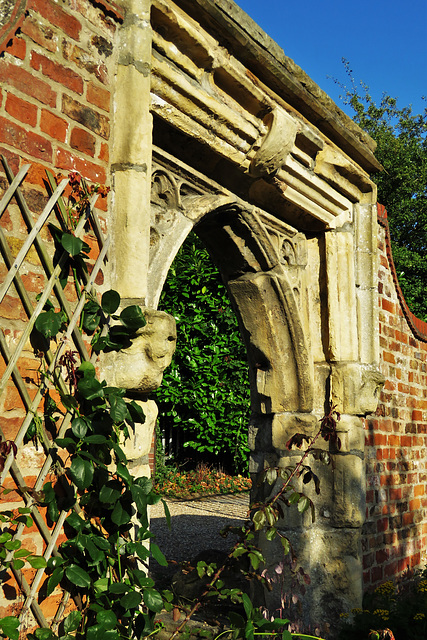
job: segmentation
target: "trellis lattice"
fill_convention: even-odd
[[[63,436],[70,423],[70,415],[65,409],[56,424],[56,433],[50,433],[43,421],[42,405],[53,375],[61,393],[67,394],[67,380],[57,363],[64,350],[77,351],[81,361],[95,360],[89,355],[87,343],[78,326],[82,310],[88,295],[95,295],[95,281],[107,259],[109,237],[104,237],[94,207],[98,194],[92,194],[72,234],[89,242],[92,249],[90,274],[82,270],[78,279],[70,277],[64,289],[60,276],[69,256],[66,250],[58,251],[47,228],[52,221],[67,233],[67,204],[63,197],[69,179],[62,179],[57,186],[52,175],[47,174],[50,198],[37,194],[45,203],[38,215],[31,211],[23,182],[30,169],[30,165],[23,166],[15,176],[2,155],[5,191],[0,202],[0,251],[2,256],[0,294],[0,350],[3,360],[0,364],[0,436],[2,441],[13,440],[18,450],[16,457],[12,449],[5,461],[0,476],[1,497],[0,510],[12,510],[24,505],[29,508],[34,524],[29,534],[23,522],[14,529],[13,540],[30,541],[33,548],[47,560],[52,556],[59,555],[58,548],[68,510],[61,512],[56,522],[50,522],[43,504],[43,484],[52,476],[65,493],[70,482],[64,472],[64,462],[54,442],[55,438]],[[10,605],[24,627],[34,624],[55,629],[59,623],[69,602],[69,594],[57,591],[55,597],[45,598],[42,583],[46,577],[44,568],[36,569],[25,567],[18,569],[10,568],[20,592],[13,603],[13,585],[5,592],[8,577],[3,571],[3,609]],[[32,343],[34,339],[34,325],[48,300],[67,317],[67,328],[44,354],[47,369],[42,376]],[[28,428],[37,423],[37,444],[26,443]],[[6,560],[10,560],[14,553],[11,549]],[[26,191],[34,196],[34,188]],[[4,487],[13,492],[5,493]],[[49,607],[44,606],[49,599]]]

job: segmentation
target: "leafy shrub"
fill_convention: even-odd
[[[247,362],[245,349],[241,339],[236,318],[232,310],[228,296],[219,274],[197,236],[190,234],[177,256],[170,270],[160,302],[161,307],[174,316],[177,322],[178,338],[177,349],[172,364],[165,373],[162,385],[157,393],[160,429],[164,433],[176,428],[184,432],[184,446],[187,451],[179,451],[177,462],[189,457],[209,463],[218,462],[229,471],[242,472],[246,470],[249,450],[247,443],[247,427],[250,405]]]
[[[424,640],[427,636],[427,568],[423,571],[415,574],[408,573],[400,582],[390,580],[377,587],[373,593],[366,594],[363,605],[363,609],[353,609],[350,614],[342,614],[343,623],[339,637],[343,640],[377,640],[385,635],[380,632],[386,629],[392,633],[397,640]]]

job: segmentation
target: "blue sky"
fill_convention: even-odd
[[[422,113],[427,104],[421,97],[427,94],[427,0],[355,0],[308,0],[298,2],[286,0],[236,0],[237,4],[269,34],[298,65],[351,116],[352,111],[344,106],[339,97],[342,91],[327,75],[344,83],[348,81],[341,59],[346,58],[357,82],[362,81],[367,84],[374,99],[379,102],[384,92],[397,99],[399,108],[412,103],[414,113]]]

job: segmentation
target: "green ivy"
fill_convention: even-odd
[[[166,428],[181,429],[185,435],[185,448],[180,454],[180,459],[190,458],[219,463],[232,472],[246,471],[249,450],[247,443],[247,426],[249,419],[250,401],[246,353],[228,295],[218,272],[198,237],[191,233],[181,248],[170,270],[159,305],[176,318],[178,338],[176,351],[172,364],[164,374],[163,383],[157,394],[160,428],[164,432]]]

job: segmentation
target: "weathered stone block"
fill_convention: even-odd
[[[136,461],[145,456],[150,452],[153,434],[158,413],[158,409],[156,403],[152,400],[136,401],[145,413],[145,423],[136,423],[134,430],[129,429],[129,433],[130,437],[126,439],[123,438],[122,448],[128,461]]]
[[[143,309],[146,320],[146,325],[138,331],[129,348],[103,355],[102,363],[105,377],[110,385],[120,387],[140,393],[147,393],[157,388],[161,383],[164,369],[170,364],[176,345],[176,330],[175,321],[173,317],[163,312],[150,309]]]
[[[375,411],[377,407],[379,392],[384,382],[384,377],[375,367],[358,363],[348,363],[344,364],[336,364],[332,365],[331,381],[331,387],[332,403],[337,406],[338,411],[348,414],[359,415],[366,415]]]
[[[291,543],[293,551],[298,559],[298,564],[310,578],[310,584],[306,585],[306,592],[295,605],[291,605],[290,618],[299,620],[303,625],[322,626],[325,621],[339,619],[339,614],[362,605],[362,569],[360,535],[359,530],[343,529],[336,531],[312,527],[303,531],[285,532]],[[283,586],[276,584],[274,590],[265,594],[267,608],[272,611],[276,609],[280,602],[280,591],[296,593],[290,586],[291,574],[286,564],[283,575]],[[274,569],[281,560],[283,555],[280,542],[276,539],[272,542],[264,541],[262,545],[267,560],[266,567],[269,575],[274,575]],[[329,630],[323,627],[322,636]]]

